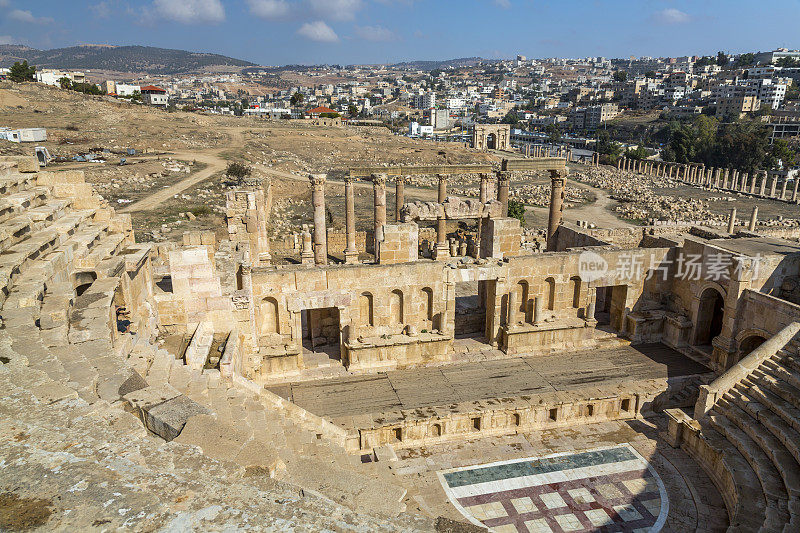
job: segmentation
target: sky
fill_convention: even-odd
[[[46,49],[86,44],[145,45],[221,54],[265,65],[306,64],[358,64],[389,63],[411,60],[439,60],[465,57],[512,58],[519,54],[532,58],[602,56],[607,57],[709,55],[721,50],[734,53],[800,47],[800,0],[708,0],[676,1],[654,0],[191,0],[0,0],[0,44],[19,44]]]

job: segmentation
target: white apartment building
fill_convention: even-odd
[[[461,109],[466,107],[466,100],[462,98],[450,98],[446,99],[446,109]]]
[[[68,78],[74,83],[86,83],[85,73],[81,72],[76,72],[64,71],[56,69],[42,69],[35,73],[36,80],[37,82],[53,86],[60,86],[60,80],[63,78]]]

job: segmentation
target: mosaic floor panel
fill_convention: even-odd
[[[453,469],[438,472],[439,479],[451,502],[472,523],[490,528],[495,533],[551,533],[600,531],[609,532],[656,533],[662,529],[668,514],[668,499],[664,485],[651,465],[628,444],[605,448],[549,455]]]

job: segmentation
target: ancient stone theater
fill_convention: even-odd
[[[794,288],[800,279],[799,231],[732,220],[724,228],[675,223],[612,229],[562,221],[564,191],[571,174],[593,166],[535,154],[491,165],[353,168],[343,177],[345,232],[329,229],[325,194],[334,177],[311,173],[307,181],[314,219],[293,240],[294,257],[284,257],[269,240],[271,184],[254,179],[227,193],[227,239],[210,232],[187,232],[179,243],[135,243],[129,216],[116,213],[76,171],[45,172],[33,157],[0,157],[0,279],[3,285],[0,338],[0,498],[3,507],[47,530],[291,530],[560,532],[565,531],[800,531],[800,301]],[[546,172],[551,186],[547,228],[531,234],[508,211],[516,172]],[[688,186],[723,187],[719,172],[683,166],[621,164],[616,172],[673,176]],[[406,179],[420,174],[439,177],[435,201],[404,201]],[[368,232],[356,232],[356,188],[369,188],[374,224]],[[479,198],[448,195],[455,174],[480,174]],[[777,186],[745,177],[736,187],[769,200]],[[387,212],[387,190],[391,186],[396,202]]]

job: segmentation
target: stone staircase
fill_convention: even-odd
[[[290,529],[345,529],[406,531],[433,528],[431,523],[399,514],[405,492],[389,483],[386,465],[360,465],[359,460],[286,419],[281,412],[269,409],[253,394],[224,382],[217,372],[193,373],[171,355],[149,343],[150,332],[142,325],[137,333],[119,331],[114,313],[120,284],[129,283],[126,262],[149,252],[133,243],[128,219],[117,215],[72,172],[64,185],[30,161],[0,160],[0,385],[4,393],[0,403],[0,463],[3,473],[0,492],[11,491],[23,501],[44,502],[49,510],[39,525],[51,530],[120,529],[243,529],[258,524]],[[203,413],[189,418],[180,436],[168,443],[146,430],[125,398],[161,387],[171,386],[182,404]],[[76,291],[76,274],[84,280],[80,291]],[[168,415],[179,418],[187,413],[177,410]]]
[[[345,449],[313,431],[304,428],[283,413],[269,407],[256,393],[222,379],[218,370],[191,370],[184,362],[163,349],[143,342],[133,347],[131,354],[132,366],[154,387],[168,385],[209,410],[209,414],[191,418],[175,441],[200,446],[206,455],[215,459],[233,461],[246,468],[258,468],[277,478],[320,493],[331,499],[361,512],[376,512],[386,515],[396,515],[403,510],[406,490],[396,484],[393,475],[385,463],[363,462],[359,455],[348,454]]]
[[[748,361],[750,356],[741,362],[742,368],[733,367],[731,375],[724,374],[708,387],[703,385],[693,421],[680,413],[670,412],[670,434],[676,428],[684,447],[709,473],[719,487],[726,500],[730,517],[730,531],[781,531],[785,533],[800,531],[800,341],[797,337],[798,324],[793,330],[783,333],[792,335],[788,342],[777,340],[783,347],[776,350],[766,349],[759,360]],[[676,421],[683,424],[681,430],[674,425]]]

